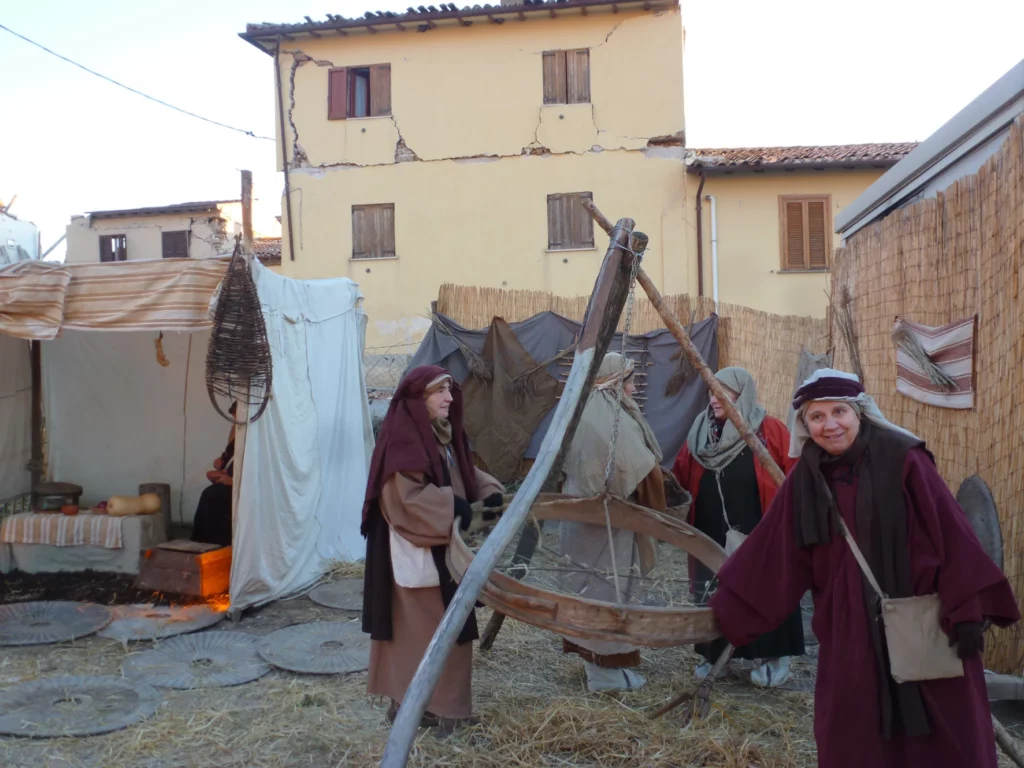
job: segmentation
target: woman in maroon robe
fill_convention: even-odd
[[[965,515],[938,474],[933,458],[918,438],[888,422],[854,376],[827,369],[815,373],[798,391],[793,407],[799,410],[789,455],[801,458],[746,544],[723,565],[711,606],[728,642],[739,647],[777,626],[795,609],[805,591],[811,589],[815,608],[812,627],[820,643],[815,699],[815,734],[821,768],[996,767],[997,760],[981,657],[983,633],[988,621],[1004,627],[1020,620],[1016,601],[1004,576],[982,548]],[[891,598],[938,593],[942,606],[941,625],[964,664],[964,677],[897,684],[890,675],[877,603],[846,541],[836,531],[833,520],[838,511],[858,543],[883,591]]]

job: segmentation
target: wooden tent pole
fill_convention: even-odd
[[[688,335],[684,327],[668,308],[653,282],[643,269],[639,268],[637,272],[637,281],[641,285],[666,326],[681,346],[683,352],[724,409],[727,417],[733,424],[753,453],[769,473],[779,487],[786,477],[766,448],[753,432],[727,396],[722,386],[708,366]],[[611,226],[609,221],[590,200],[584,200],[583,205],[601,228],[608,232]]]
[[[622,218],[612,232],[610,242],[589,302],[572,368],[537,457],[511,504],[473,559],[430,642],[398,711],[380,765],[384,768],[403,768],[406,764],[422,717],[449,654],[495,565],[520,528],[553,468],[560,465],[571,442],[601,362],[613,337],[630,288],[630,278],[635,258],[628,247],[634,221]]]

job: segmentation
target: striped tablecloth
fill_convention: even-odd
[[[81,514],[74,516],[30,512],[17,514],[4,519],[0,535],[0,541],[9,544],[44,544],[56,546],[72,546],[89,545],[112,549],[123,548],[121,518],[94,514]]]

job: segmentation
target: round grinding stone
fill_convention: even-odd
[[[18,646],[56,643],[84,637],[95,633],[111,622],[111,612],[103,606],[87,603],[53,601],[21,603],[0,605],[0,646]]]
[[[124,675],[129,679],[161,687],[184,689],[235,686],[255,680],[270,672],[270,667],[257,653],[258,637],[240,632],[224,631],[212,631],[174,637],[160,642],[158,648],[126,658],[122,668]]]
[[[347,622],[315,622],[283,628],[265,637],[259,645],[259,654],[266,661],[276,667],[295,672],[318,674],[339,674],[360,671],[368,669],[370,642],[369,635],[363,633],[358,624]]]
[[[318,586],[309,593],[309,598],[318,604],[327,607],[346,611],[361,612],[363,607],[363,578],[344,578]]]
[[[98,634],[103,637],[114,639],[124,642],[160,639],[188,633],[209,627],[223,619],[227,612],[204,604],[177,607],[158,607],[151,605],[138,605],[120,606],[114,609],[114,620]]]
[[[152,715],[157,710],[161,695],[151,686],[114,677],[58,677],[25,683],[0,692],[0,734],[19,736],[42,737],[82,736],[100,734],[121,729]]]

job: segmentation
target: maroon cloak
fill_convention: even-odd
[[[815,734],[820,768],[965,768],[996,768],[997,758],[981,658],[977,656],[964,660],[965,677],[918,683],[931,731],[925,736],[908,736],[899,731],[888,740],[884,739],[879,702],[879,675],[862,588],[862,575],[845,539],[834,535],[827,544],[801,548],[794,535],[794,485],[791,473],[756,530],[719,571],[719,586],[710,603],[727,640],[738,647],[775,628],[795,609],[806,590],[811,590],[815,609],[812,628],[820,643],[815,700]],[[1008,581],[982,548],[966,518],[924,450],[917,447],[906,454],[902,481],[914,595],[938,593],[942,604],[942,625],[947,634],[956,623],[990,618],[1001,627],[1019,621],[1020,615]],[[840,480],[829,473],[826,477],[842,516],[850,530],[856,530],[856,475]]]

